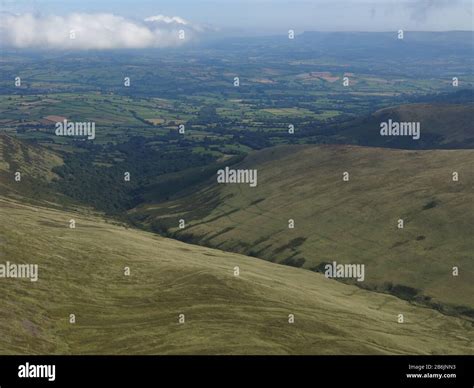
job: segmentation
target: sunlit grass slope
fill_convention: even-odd
[[[458,318],[445,316],[434,310],[414,306],[393,296],[375,293],[327,279],[320,274],[208,248],[195,246],[111,224],[103,219],[23,204],[9,199],[1,198],[0,233],[2,241],[2,262],[39,264],[39,279],[36,283],[25,279],[0,279],[0,354],[98,354],[286,354],[313,353],[317,354],[434,353],[472,353],[472,323]],[[76,222],[76,229],[67,228],[72,217]],[[76,324],[69,323],[70,314],[76,314]],[[405,323],[397,323],[399,313],[404,315]],[[184,314],[185,323],[178,324],[179,314]],[[130,276],[124,276],[124,267],[130,267]],[[288,323],[289,314],[294,314],[295,323]],[[240,268],[240,276],[234,276],[235,266]]]
[[[253,188],[246,184],[217,184],[215,177],[200,188],[177,199],[158,205],[143,206],[132,213],[137,216],[150,215],[147,222],[157,230],[162,229],[184,240],[318,271],[329,262],[366,264],[365,280],[360,285],[381,291],[386,291],[452,313],[474,316],[474,259],[474,150],[449,150],[415,151],[349,146],[280,146],[253,153],[233,169],[258,169],[258,186]],[[186,220],[185,229],[178,229],[179,219]],[[452,276],[454,266],[459,267],[459,276]],[[343,181],[343,172],[349,172],[349,181]],[[403,230],[398,228],[398,219],[404,220]],[[459,181],[453,181],[453,172],[458,172]],[[294,229],[288,228],[290,219],[294,220]]]

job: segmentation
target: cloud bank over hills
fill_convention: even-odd
[[[122,49],[165,47],[178,46],[195,39],[197,34],[204,31],[204,27],[192,23],[178,16],[155,15],[146,18],[142,21],[129,19],[109,13],[72,13],[64,16],[52,15],[38,15],[30,13],[19,14],[3,13],[0,22],[0,41],[2,46],[20,48],[55,49]]]

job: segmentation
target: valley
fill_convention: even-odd
[[[304,32],[291,42],[285,35],[213,39],[177,48],[122,50],[39,50],[3,49],[0,67],[0,299],[0,354],[149,354],[231,354],[404,355],[472,354],[474,334],[474,221],[474,85],[471,31],[435,32],[408,32],[402,42],[392,33]]]
[[[444,310],[472,316],[472,278],[474,271],[471,259],[473,227],[471,216],[474,210],[474,150],[446,150],[414,151],[348,146],[295,146],[271,148],[252,153],[236,167],[244,169],[258,168],[258,186],[253,188],[246,185],[218,185],[215,177],[168,202],[140,206],[130,212],[131,216],[147,223],[150,227],[182,240],[263,258],[267,260],[318,271],[332,261],[367,264],[366,279],[362,286],[385,292],[407,289],[400,296],[428,303]],[[462,268],[463,276],[451,276],[453,265]],[[187,220],[185,229],[178,228],[178,219]],[[459,180],[453,181],[453,172],[458,172]],[[404,221],[402,230],[397,226],[400,219]],[[344,181],[344,172],[348,172],[348,180]]]

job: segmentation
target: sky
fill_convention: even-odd
[[[306,31],[396,31],[400,29],[414,31],[473,30],[473,0],[258,0],[60,0],[0,0],[0,44],[19,47],[40,46],[67,48],[73,43],[77,48],[109,48],[158,47],[179,45],[185,42],[177,38],[178,31],[184,28],[187,40],[234,35],[263,35],[286,34],[290,28],[297,34]],[[80,32],[74,42],[64,38],[72,25]],[[96,37],[97,42],[90,42]]]

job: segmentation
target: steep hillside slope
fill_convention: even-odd
[[[170,234],[184,240],[319,271],[329,262],[366,264],[365,281],[357,284],[364,287],[390,292],[403,298],[413,300],[450,312],[473,316],[474,240],[474,150],[456,150],[414,151],[348,146],[282,146],[253,153],[235,168],[258,170],[258,186],[250,188],[248,184],[217,184],[216,177],[184,196],[162,204],[143,206],[132,213],[138,220],[148,216],[147,222],[155,230]],[[459,276],[452,276],[453,266],[459,267]],[[349,181],[343,181],[343,172],[349,172]],[[179,219],[186,221],[184,229],[179,228]],[[453,181],[453,172],[458,172],[459,181]],[[398,219],[403,219],[403,229],[398,228]],[[289,228],[289,219],[294,220],[294,229]]]
[[[327,354],[456,354],[472,352],[473,331],[471,322],[443,315],[436,311],[411,305],[392,296],[374,293],[327,279],[319,274],[207,248],[198,247],[115,225],[99,218],[28,205],[9,199],[1,198],[0,227],[2,262],[39,264],[39,278],[36,283],[25,279],[0,279],[0,353],[5,354],[234,354],[299,354],[304,353]],[[68,228],[71,217],[76,221],[76,229]],[[294,323],[288,323],[289,314],[294,314]],[[400,313],[404,315],[404,323],[397,322]],[[124,267],[130,268],[130,276],[125,276]],[[234,276],[235,266],[240,268],[239,276]],[[75,323],[70,323],[70,314],[75,314]],[[178,321],[180,314],[184,314],[184,324]]]
[[[30,201],[43,200],[50,200],[61,197],[64,201],[64,198],[51,190],[50,184],[53,179],[57,177],[53,172],[53,168],[62,165],[63,161],[59,155],[43,147],[19,140],[4,133],[0,132],[0,193]]]
[[[397,148],[418,149],[445,148],[474,148],[474,104],[447,104],[441,103],[433,104],[421,103],[397,106],[380,110],[365,118],[354,120],[341,128],[337,136],[356,142],[361,145],[382,146]],[[396,122],[420,123],[420,138],[415,140],[409,136],[380,136],[380,123],[389,121]]]
[[[0,132],[0,171],[3,173],[15,171],[19,171],[28,176],[32,176],[36,178],[42,178],[49,181],[56,176],[50,171],[55,167],[63,163],[60,157],[51,151],[43,147],[26,143],[4,133]]]

